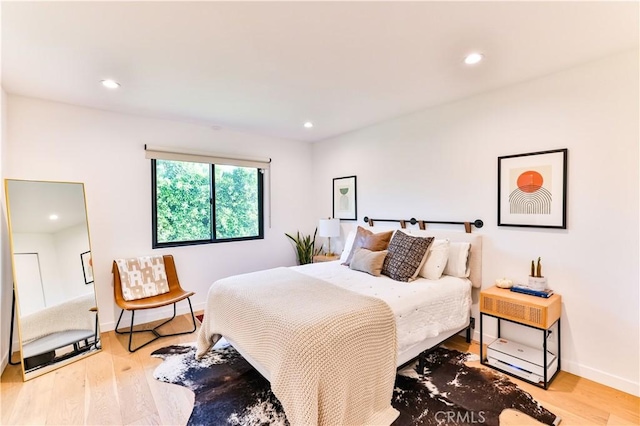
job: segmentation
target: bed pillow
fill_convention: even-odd
[[[381,251],[387,249],[393,233],[393,231],[378,233],[374,233],[359,226],[358,226],[352,247],[352,248],[347,259],[343,264],[348,267],[354,255],[358,248],[365,248],[372,251]]]
[[[382,267],[388,252],[387,250],[377,251],[373,251],[363,248],[358,248],[355,252],[350,264],[349,268],[353,270],[365,272],[377,277],[381,275]]]
[[[356,231],[352,229],[348,235],[345,241],[344,247],[342,253],[341,252],[340,262],[341,264],[345,264],[349,255],[351,252],[353,244],[355,239]]]
[[[449,257],[449,239],[435,239],[430,246],[427,252],[426,260],[423,266],[420,270],[419,275],[430,280],[437,280],[442,276]]]
[[[382,273],[397,281],[409,282],[416,278],[423,264],[426,259],[427,251],[434,238],[430,237],[425,238],[410,236],[403,232],[396,232],[388,246],[388,253],[384,261]]]
[[[468,262],[470,247],[470,243],[466,242],[451,242],[449,245],[449,254],[447,263],[444,270],[444,274],[456,277],[465,278],[469,277],[470,271],[468,266]]]

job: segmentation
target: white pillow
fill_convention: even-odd
[[[352,249],[356,234],[356,230],[352,230],[348,235],[345,241],[344,248],[341,254],[340,260],[340,264],[342,264],[346,262]]]
[[[470,248],[470,243],[466,242],[451,242],[449,245],[449,256],[443,274],[462,278],[469,277],[470,273],[470,269],[468,265],[469,252]]]
[[[419,273],[419,275],[430,280],[437,280],[442,276],[449,257],[449,246],[450,244],[448,239],[437,239],[433,241],[428,250],[426,260]]]

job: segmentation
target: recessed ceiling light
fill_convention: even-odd
[[[120,87],[120,84],[117,82],[113,80],[109,79],[106,79],[101,81],[102,85],[107,88],[112,89],[116,89]]]
[[[50,220],[54,221],[58,219],[59,217],[59,216],[55,214],[51,214],[49,217]]]
[[[470,65],[476,64],[483,60],[484,56],[480,53],[478,53],[474,52],[466,56],[464,60],[465,64]]]
[[[305,122],[304,125],[305,128],[311,128],[313,127],[313,123],[311,122]]]

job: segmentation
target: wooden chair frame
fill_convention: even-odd
[[[183,290],[179,282],[174,260],[172,255],[163,255],[164,264],[170,292],[141,299],[129,301],[124,300],[118,266],[114,260],[112,270],[114,278],[114,295],[116,304],[122,309],[114,331],[119,334],[129,334],[129,339],[128,348],[129,352],[134,352],[162,337],[174,336],[193,333],[197,328],[194,314],[190,298],[196,293]],[[151,309],[170,305],[173,304],[173,316],[152,329],[140,330],[133,330],[135,313],[136,310]],[[193,330],[169,334],[161,334],[158,329],[173,320],[176,316],[176,303],[185,299],[188,301],[193,324]],[[148,332],[152,333],[155,337],[149,341],[132,350],[132,337],[134,333],[143,333]],[[128,331],[122,332],[118,331],[119,325],[125,310],[131,311],[131,323]]]

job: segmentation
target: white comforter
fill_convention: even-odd
[[[433,281],[422,278],[409,283],[395,281],[385,276],[375,277],[365,273],[351,270],[337,261],[298,266],[291,268],[301,273],[315,277],[352,291],[382,299],[391,307],[396,320],[398,353],[400,354],[417,343],[446,331],[460,329],[468,323],[471,303],[471,283],[468,279],[444,276],[439,280]]]

